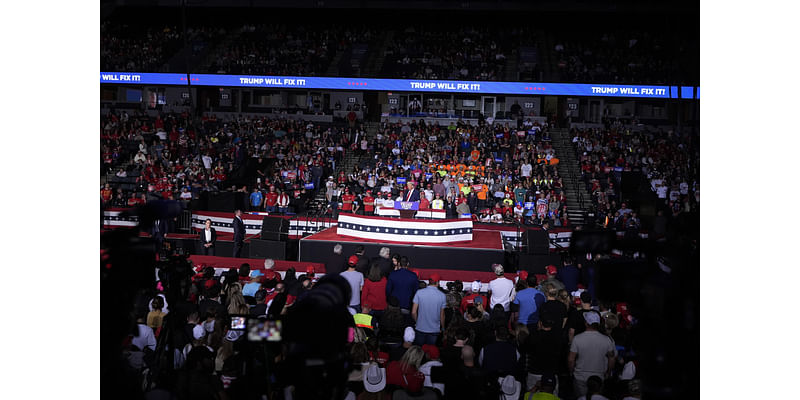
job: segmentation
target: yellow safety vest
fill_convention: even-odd
[[[367,328],[369,329],[373,329],[372,322],[372,316],[368,314],[358,313],[354,315],[354,320],[357,327]]]

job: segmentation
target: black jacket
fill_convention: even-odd
[[[243,242],[245,234],[245,227],[243,221],[239,218],[234,218],[232,223],[234,230],[234,242]]]

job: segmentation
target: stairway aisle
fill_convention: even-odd
[[[345,155],[344,159],[337,163],[336,168],[333,173],[334,178],[342,171],[348,174],[352,171],[354,167],[359,165],[363,161],[369,158],[369,154],[361,155],[357,152],[349,152]],[[373,138],[377,135],[380,123],[376,122],[362,122],[367,140],[371,142]],[[326,200],[325,193],[326,191],[324,187],[321,187],[309,208],[313,208],[314,205],[325,204]]]
[[[587,216],[587,212],[591,203],[589,195],[583,183],[580,179],[580,170],[578,160],[574,149],[572,145],[568,129],[551,129],[552,144],[560,161],[557,167],[559,176],[562,178],[567,199],[568,215],[570,222],[574,225],[583,225],[588,223]]]

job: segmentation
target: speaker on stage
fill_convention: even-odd
[[[263,220],[262,225],[261,240],[281,241],[285,242],[288,240],[289,222],[287,219],[267,216]]]
[[[286,256],[286,243],[281,241],[276,241],[256,239],[251,239],[249,249],[249,258],[269,258],[277,260],[285,260]]]
[[[526,230],[523,234],[523,243],[525,243],[527,248],[527,254],[545,255],[549,254],[549,238],[547,232],[543,230]]]

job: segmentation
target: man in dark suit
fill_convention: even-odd
[[[235,212],[235,216],[232,223],[234,230],[234,241],[233,258],[239,258],[241,253],[242,248],[245,235],[245,227],[241,216],[242,214],[241,210],[236,209]]]
[[[412,202],[419,202],[420,200],[420,191],[415,188],[413,183],[408,181],[407,185],[408,189],[403,197],[403,201]]]
[[[210,255],[214,256],[215,254],[216,231],[211,225],[212,220],[208,219],[205,222],[205,227],[200,233],[200,239],[202,247],[202,255]]]

